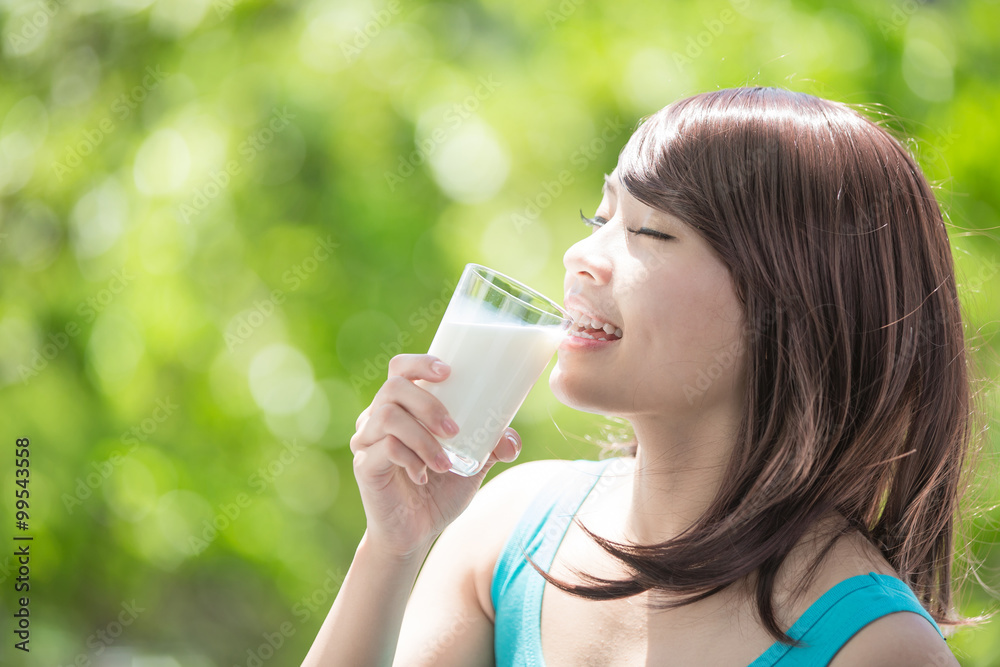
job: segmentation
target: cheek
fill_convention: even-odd
[[[676,346],[675,358],[682,356],[687,360],[701,365],[712,360],[721,352],[736,352],[743,335],[743,315],[728,273],[724,267],[713,267],[709,270],[675,273],[667,279],[672,286],[669,297],[657,311],[657,321],[665,323],[664,329],[670,333],[670,342]]]

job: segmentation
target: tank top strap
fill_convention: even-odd
[[[809,667],[827,665],[840,648],[866,625],[888,614],[903,611],[915,612],[927,619],[944,640],[942,631],[908,586],[896,577],[871,572],[847,579],[834,586],[809,607],[788,631],[790,637],[804,642],[804,646],[794,647],[777,641],[749,667]]]
[[[526,560],[527,555],[545,572],[549,570],[559,545],[579,507],[598,483],[603,472],[614,459],[600,461],[578,460],[570,462],[566,469],[553,477],[535,497],[507,540],[497,560],[491,585],[491,596],[495,613],[496,665],[540,666],[542,661],[535,651],[540,645],[540,617],[542,593],[545,581]]]

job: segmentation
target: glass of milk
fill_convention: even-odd
[[[532,387],[539,378],[572,322],[571,316],[553,301],[513,279],[481,265],[467,264],[428,351],[451,366],[451,373],[445,381],[434,383],[417,380],[417,384],[438,398],[458,425],[460,433],[449,439],[437,438],[452,462],[451,472],[471,477],[480,471]]]

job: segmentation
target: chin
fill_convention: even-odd
[[[561,378],[562,375],[560,371],[557,362],[557,364],[550,373],[548,380],[549,386],[554,396],[562,403],[572,407],[571,403],[567,401],[567,398],[563,389]]]
[[[557,364],[549,376],[549,386],[554,396],[563,404],[576,410],[588,413],[602,415],[610,415],[609,405],[603,397],[595,392],[593,381],[589,381],[583,378],[577,378],[575,381],[562,371]]]

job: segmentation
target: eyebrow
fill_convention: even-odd
[[[609,189],[616,197],[617,195],[617,186],[614,181],[609,174],[604,174],[604,184],[602,187],[602,193],[606,193]]]
[[[608,174],[604,174],[604,184],[602,187],[602,193],[606,193],[609,191],[618,199],[619,197],[618,188],[614,178],[613,178]],[[672,227],[676,225],[674,218],[680,224],[680,228],[684,229],[689,227],[688,223],[678,218],[672,214],[665,214],[670,215],[673,219],[667,220]],[[664,211],[658,211],[657,215],[662,218],[666,219]]]

